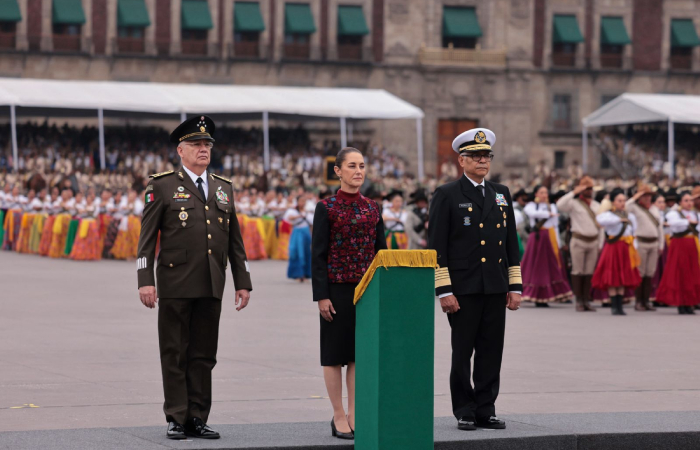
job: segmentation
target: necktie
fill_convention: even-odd
[[[201,177],[200,177],[196,179],[197,185],[199,191],[202,196],[202,197],[206,202],[206,196],[203,187],[203,181]]]
[[[481,192],[483,197],[485,197],[485,189],[483,185],[477,185],[477,187],[480,191]]]

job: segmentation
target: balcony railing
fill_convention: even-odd
[[[114,40],[114,49],[115,53],[120,54],[145,54],[145,38],[131,38],[119,37]]]
[[[231,56],[235,58],[251,58],[255,59],[261,57],[260,46],[260,41],[239,41],[231,44]]]
[[[310,59],[311,47],[309,44],[289,43],[284,43],[283,46],[283,57],[286,59],[295,59],[306,60]]]
[[[0,33],[0,49],[9,50],[14,50],[16,47],[16,33]]]
[[[84,49],[83,45],[83,40],[80,35],[68,35],[54,34],[52,40],[53,38],[53,50],[56,52],[80,52]]]
[[[600,67],[607,69],[619,69],[623,68],[623,55],[620,53],[600,53]]]
[[[576,53],[552,53],[551,58],[552,66],[557,67],[576,67]]]
[[[419,54],[419,60],[421,64],[430,65],[457,65],[476,66],[481,65],[506,66],[506,50],[500,50],[465,49],[457,48],[433,48],[421,47]]]
[[[189,55],[208,56],[208,44],[207,40],[183,40],[181,43],[181,54],[185,55]]]
[[[670,55],[670,65],[671,69],[676,70],[692,70],[692,55]]]
[[[343,44],[338,44],[337,49],[337,54],[338,60],[353,61],[361,61],[363,58],[363,49],[361,45]]]

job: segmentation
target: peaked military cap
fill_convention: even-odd
[[[170,142],[177,144],[184,141],[199,140],[205,139],[214,142],[213,136],[215,129],[215,125],[212,119],[206,116],[203,115],[190,118],[180,124],[170,135]]]
[[[462,133],[454,139],[452,146],[453,150],[458,153],[478,151],[483,150],[491,150],[496,141],[496,136],[491,130],[484,128],[475,128]]]

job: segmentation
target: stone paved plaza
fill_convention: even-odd
[[[144,308],[138,300],[135,263],[119,261],[77,262],[0,251],[0,431],[153,426],[164,426],[155,311]],[[508,312],[506,346],[500,396],[496,407],[500,415],[560,413],[700,411],[700,359],[697,351],[700,340],[700,316],[679,316],[674,309],[664,308],[655,313],[637,313],[628,308],[626,317],[612,317],[607,309],[588,314],[575,313],[572,305],[558,305],[545,310],[526,305],[518,312]],[[320,369],[318,345],[319,323],[316,305],[311,302],[311,286],[286,279],[286,263],[277,261],[251,262],[254,289],[249,307],[241,312],[235,312],[230,274],[222,315],[217,367],[214,372],[214,403],[209,422],[213,424],[248,424],[329,421],[331,414]],[[435,417],[451,416],[448,380],[450,355],[448,323],[436,304]]]

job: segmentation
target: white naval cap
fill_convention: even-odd
[[[490,150],[496,141],[496,136],[491,130],[484,128],[475,128],[464,132],[455,138],[452,144],[453,150],[458,153],[485,150]]]

